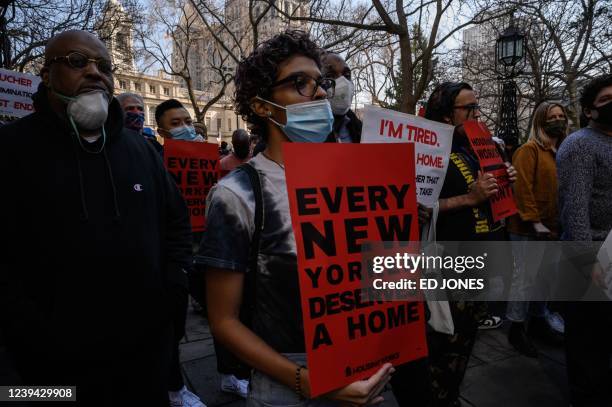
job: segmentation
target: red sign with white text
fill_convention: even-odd
[[[362,273],[368,272],[362,260],[362,247],[366,242],[389,241],[419,241],[416,199],[414,144],[329,144],[285,143],[283,148],[288,196],[297,249],[299,278],[305,339],[312,396],[317,396],[370,376],[388,362],[397,365],[426,356],[427,352],[423,303],[414,301],[367,301],[362,286]],[[311,157],[317,157],[315,165]]]
[[[164,163],[177,184],[188,207],[193,231],[198,232],[204,231],[205,219],[206,198],[210,190],[219,179],[219,157],[218,146],[212,143],[184,141],[165,139],[164,144]]]
[[[490,132],[484,123],[477,121],[470,120],[463,123],[469,141],[479,161],[481,170],[490,173],[495,176],[499,187],[498,193],[494,196],[490,198],[493,220],[497,222],[518,212],[514,199],[505,164],[492,137]]]

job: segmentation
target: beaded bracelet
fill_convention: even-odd
[[[303,398],[303,395],[301,387],[301,370],[306,368],[305,367],[301,365],[296,368],[295,383],[295,391],[300,398]]]

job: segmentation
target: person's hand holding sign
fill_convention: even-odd
[[[470,186],[470,190],[468,196],[471,206],[477,206],[491,197],[498,193],[498,185],[496,179],[492,174],[488,173],[482,173],[482,171],[478,171],[478,179]]]
[[[328,393],[325,397],[332,400],[340,402],[346,406],[360,406],[377,405],[384,401],[383,397],[380,394],[390,379],[395,370],[391,364],[387,363],[380,368],[374,375],[367,379],[354,382],[338,390]]]
[[[518,174],[514,166],[508,162],[503,163],[506,165],[507,169],[508,178],[510,182],[511,183],[515,183],[517,179],[517,174]]]
[[[431,217],[432,211],[432,209],[425,206],[420,203],[417,202],[418,211],[419,227],[422,227],[428,223]]]

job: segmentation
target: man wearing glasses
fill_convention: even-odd
[[[322,58],[323,76],[335,79],[335,90],[333,96],[329,97],[330,104],[334,115],[334,123],[332,133],[328,138],[327,142],[354,143],[359,143],[361,139],[362,126],[362,122],[350,108],[351,103],[354,97],[355,87],[352,81],[351,71],[346,62],[340,55],[331,52],[323,54]]]
[[[91,406],[129,405],[168,406],[167,375],[172,332],[171,317],[174,299],[186,296],[185,269],[191,265],[191,234],[188,214],[184,201],[153,148],[145,140],[124,129],[121,107],[113,96],[113,70],[106,47],[95,35],[84,31],[68,31],[51,38],[46,47],[41,86],[33,98],[36,112],[0,129],[0,181],[9,193],[0,203],[0,320],[10,354],[25,385],[50,385],[76,386],[76,405]]]

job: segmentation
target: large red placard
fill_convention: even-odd
[[[414,144],[324,144],[284,143],[283,150],[291,216],[296,240],[301,299],[311,391],[314,397],[370,376],[386,362],[398,365],[427,355],[423,303],[413,301],[395,301],[378,302],[363,300],[361,274],[366,272],[362,264],[362,245],[367,242],[386,241],[417,241],[419,237],[416,200]]]

